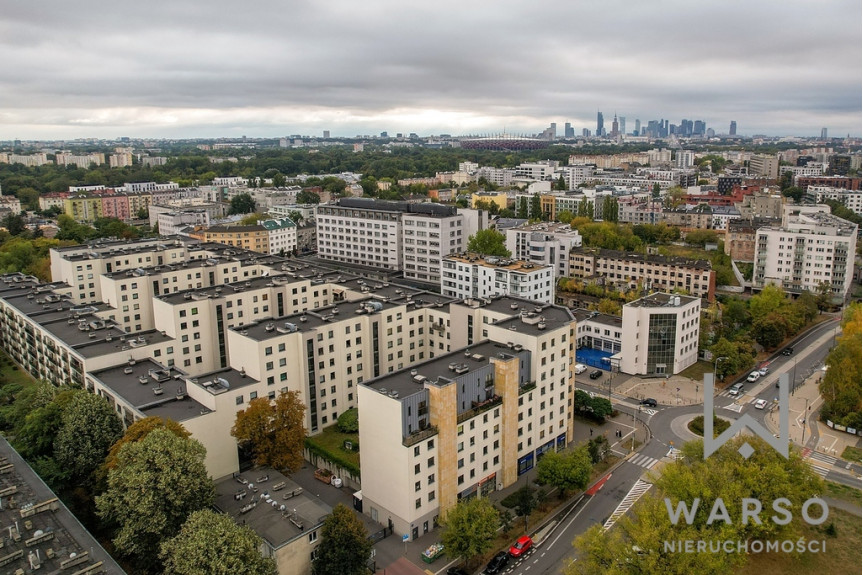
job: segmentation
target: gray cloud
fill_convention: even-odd
[[[5,3],[0,29],[3,72],[0,76],[0,140],[12,137],[252,135],[271,136],[328,130],[341,135],[395,131],[466,133],[503,130],[537,132],[553,120],[593,129],[597,109],[626,116],[631,130],[635,119],[704,119],[720,133],[735,119],[743,133],[815,135],[825,125],[832,134],[861,134],[861,5],[843,0],[767,2],[606,1],[578,3],[497,1],[415,3],[387,1],[196,2],[156,1],[134,5],[104,2],[83,5],[49,0]]]

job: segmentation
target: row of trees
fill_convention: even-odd
[[[655,487],[607,532],[599,523],[576,539],[575,544],[580,559],[565,569],[566,575],[600,575],[634,573],[653,575],[723,574],[738,570],[747,560],[745,552],[737,550],[736,541],[797,539],[802,532],[801,507],[807,499],[823,491],[823,483],[795,451],[787,460],[758,437],[748,436],[733,438],[705,461],[701,439],[685,444],[682,449],[683,459],[663,467],[662,473],[652,480]],[[776,512],[768,505],[758,513],[758,521],[742,521],[741,498],[752,498],[765,503],[787,497],[792,511],[792,522],[781,526],[769,518]],[[664,541],[674,542],[687,540],[711,542],[735,541],[735,547],[729,552],[705,553],[665,552]],[[691,524],[680,515],[677,522],[672,521],[665,501],[667,497],[674,511],[681,505],[691,506],[696,497],[701,502]],[[709,521],[714,502],[719,497],[725,502],[730,521]],[[750,459],[742,459],[737,450],[746,442],[756,449]]]
[[[821,412],[822,419],[833,421],[840,425],[859,430],[863,424],[863,414],[861,414],[861,381],[863,377],[861,370],[863,363],[861,333],[863,329],[863,320],[861,320],[861,305],[855,304],[847,309],[842,321],[842,334],[837,339],[836,345],[829,354],[826,361],[828,368],[819,385],[819,390],[824,402]]]

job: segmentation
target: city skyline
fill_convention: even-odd
[[[734,120],[739,135],[818,136],[825,128],[830,136],[861,135],[861,5],[836,1],[819,3],[818,18],[811,18],[811,4],[787,1],[779,11],[771,4],[747,3],[745,18],[731,4],[699,5],[669,1],[660,8],[627,4],[554,5],[549,11],[513,2],[468,8],[453,2],[416,6],[384,2],[289,6],[264,1],[237,12],[232,4],[208,3],[206,13],[194,4],[155,2],[148,12],[120,4],[94,13],[51,0],[38,6],[19,2],[6,8],[0,34],[7,67],[0,83],[0,140],[142,137],[272,137],[329,132],[335,137],[396,132],[425,134],[538,133],[551,123],[569,123],[576,134],[596,128],[596,113],[628,118],[628,133],[638,120],[702,120],[718,134],[725,134]]]

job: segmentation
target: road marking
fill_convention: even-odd
[[[735,404],[729,404],[731,405],[723,406],[724,410],[725,409],[739,413],[743,410],[743,405]]]
[[[587,507],[591,500],[588,500],[582,508],[577,511],[573,517],[549,545],[545,546],[547,550],[554,546],[559,539],[566,531],[577,518]],[[575,505],[577,506],[582,500],[584,496],[581,497]]]
[[[633,486],[603,526],[603,530],[606,531],[612,527],[616,521],[628,511],[635,503],[645,493],[652,487],[652,484],[639,479]]]
[[[639,454],[629,460],[630,463],[637,465],[646,469],[652,468],[659,460],[645,455]]]

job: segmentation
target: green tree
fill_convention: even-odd
[[[515,504],[514,508],[517,515],[524,517],[526,531],[528,528],[529,517],[533,510],[537,507],[538,503],[537,497],[534,489],[527,485],[525,485],[513,493]]]
[[[367,575],[368,571],[367,564],[370,558],[373,543],[368,538],[368,533],[362,521],[347,507],[342,504],[338,504],[324,522],[321,534],[321,541],[317,549],[317,559],[313,562],[312,571],[314,575]]]
[[[556,190],[564,191],[567,190],[567,185],[565,179],[563,175],[562,175],[555,181],[554,188]]]
[[[751,327],[751,334],[757,342],[769,350],[775,349],[778,345],[782,343],[789,332],[788,321],[786,316],[777,312],[772,312],[767,315],[754,320]]]
[[[831,308],[833,294],[831,285],[829,281],[825,280],[817,284],[815,297],[816,299],[816,306],[819,313],[827,310]]]
[[[274,575],[278,572],[274,559],[262,556],[259,548],[264,542],[250,527],[238,525],[230,516],[208,510],[200,510],[192,513],[176,536],[162,543],[161,552],[165,575],[232,575],[242,573],[246,575]]]
[[[269,466],[279,470],[295,471],[302,466],[305,435],[304,420],[305,406],[297,391],[287,391],[281,393],[272,404],[268,398],[257,398],[250,401],[248,408],[237,413],[236,420],[231,432],[240,444],[250,446],[254,454],[256,464]]]
[[[590,408],[594,418],[601,421],[610,416],[613,412],[613,408],[611,403],[608,399],[597,395],[591,398]]]
[[[278,172],[272,175],[272,182],[273,186],[277,188],[284,187],[286,184],[286,178],[282,173]]]
[[[615,315],[619,316],[622,310],[621,305],[617,302],[609,298],[602,298],[598,304],[597,309],[600,313],[611,315]]]
[[[608,439],[603,435],[599,435],[589,440],[587,446],[591,461],[595,464],[605,460],[607,457],[610,450]]]
[[[530,217],[529,210],[529,200],[523,196],[519,196],[517,200],[517,208],[516,217],[522,219],[527,219]]]
[[[686,234],[685,242],[690,245],[695,245],[703,247],[708,243],[717,243],[718,239],[717,233],[712,230],[694,230]]]
[[[10,434],[13,444],[22,456],[29,460],[34,460],[40,457],[52,457],[56,437],[62,425],[64,410],[78,392],[67,387],[58,387],[44,380],[37,383],[35,387],[29,388],[19,393],[4,418],[12,430]]]
[[[27,228],[23,217],[19,214],[8,213],[3,219],[3,227],[13,236],[17,236],[21,235],[27,231]]]
[[[213,503],[215,490],[204,464],[206,450],[197,440],[179,437],[167,429],[155,429],[139,441],[123,445],[117,457],[117,467],[109,471],[107,489],[103,495],[96,497],[97,514],[105,521],[117,526],[113,542],[118,552],[134,559],[143,570],[155,573],[159,568],[158,556],[162,542],[175,536],[191,513],[208,507]]]
[[[231,199],[229,211],[228,213],[232,215],[239,214],[246,214],[255,212],[256,208],[255,202],[251,195],[247,193],[243,193],[235,196]]]
[[[297,204],[316,204],[320,203],[320,196],[314,192],[306,190],[303,190],[297,194]]]
[[[338,416],[338,429],[343,433],[357,433],[359,429],[358,420],[358,410],[352,407]]]
[[[752,297],[749,302],[749,311],[753,322],[765,317],[771,313],[779,311],[786,304],[786,294],[780,287],[770,284],[764,287],[760,293]]]
[[[453,559],[462,557],[469,561],[478,556],[482,555],[491,549],[494,544],[500,522],[500,517],[498,511],[488,499],[483,497],[475,497],[468,499],[463,499],[455,506],[448,510],[441,523],[443,530],[441,534],[441,539],[447,556]]]
[[[589,481],[592,468],[592,463],[587,445],[582,445],[566,453],[550,451],[544,454],[537,464],[537,478],[542,483],[551,485],[560,489],[560,496],[564,497],[568,492],[578,489],[583,489]]]
[[[568,210],[564,210],[557,213],[557,220],[562,223],[569,224],[572,220],[574,218],[574,214]]]
[[[534,193],[530,200],[530,219],[535,220],[541,220],[543,216],[541,205],[541,201],[539,193]]]
[[[84,480],[100,466],[113,443],[122,436],[122,424],[112,408],[103,397],[82,390],[77,392],[63,412],[62,421],[54,443],[54,456],[59,465],[66,470],[73,481]]]
[[[824,400],[821,417],[856,429],[861,429],[861,381],[863,377],[861,373],[863,340],[861,342],[861,308],[858,303],[849,307],[843,319],[842,332],[835,347],[828,355],[826,362],[828,368],[819,386],[819,390]]]
[[[104,462],[105,476],[110,469],[114,469],[117,465],[117,458],[121,449],[128,443],[134,443],[140,441],[150,433],[156,429],[166,429],[181,438],[188,438],[192,435],[181,424],[169,419],[156,416],[151,416],[140,419],[127,428],[125,432],[110,448]]]
[[[794,202],[799,204],[804,196],[806,192],[802,189],[793,185],[782,190],[782,195],[789,198],[793,199]]]
[[[603,198],[602,211],[602,220],[609,222],[617,222],[619,209],[617,201],[614,197],[608,195]]]
[[[501,233],[493,229],[480,230],[475,234],[469,237],[467,249],[468,251],[484,255],[509,257],[511,253],[505,246],[506,237]]]

